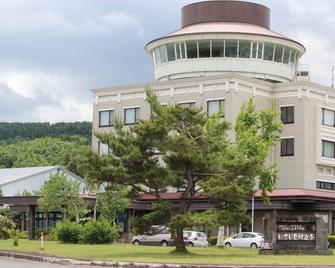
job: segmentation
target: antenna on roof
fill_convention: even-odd
[[[334,65],[332,65],[332,79],[331,88],[334,88]]]

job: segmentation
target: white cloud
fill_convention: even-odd
[[[317,1],[309,0],[285,0],[289,10],[290,28],[287,34],[300,42],[306,47],[306,52],[300,62],[309,66],[311,80],[330,87],[331,81],[331,67],[335,62],[335,56],[333,46],[335,40],[334,36],[335,26],[335,19],[333,12],[335,9],[335,0],[329,0]]]
[[[14,34],[18,33],[29,34],[36,34],[37,37],[42,38],[45,36],[55,36],[64,35],[68,36],[77,35],[98,34],[103,35],[110,34],[121,29],[134,29],[140,37],[143,33],[143,27],[140,19],[133,15],[125,12],[110,11],[110,12],[94,14],[90,17],[73,18],[54,11],[44,11],[39,13],[15,14],[4,14],[0,15],[0,21],[2,25],[2,29],[0,32],[7,32],[7,34]]]
[[[0,70],[0,84],[4,86],[8,92],[11,92],[11,98],[20,98],[21,102],[34,103],[34,112],[29,120],[34,121],[47,121],[51,122],[66,121],[75,121],[92,120],[91,111],[92,111],[91,104],[88,100],[91,96],[89,91],[85,84],[86,79],[82,77],[76,77],[76,75],[59,72],[45,72],[37,70],[14,70],[4,71]],[[8,113],[16,113],[16,107],[15,107]],[[16,114],[19,122],[22,115]],[[88,97],[83,99],[83,95]]]

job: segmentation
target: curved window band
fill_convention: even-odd
[[[296,66],[297,62],[299,58],[299,54],[296,50],[286,46],[267,42],[261,42],[246,40],[241,40],[233,39],[229,40],[219,39],[212,40],[208,39],[199,40],[171,43],[164,45],[162,45],[154,49],[155,66],[165,63],[185,59],[214,58],[250,58],[270,61]]]

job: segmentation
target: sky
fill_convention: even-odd
[[[143,47],[150,41],[180,28],[180,9],[185,5],[196,1],[184,0],[10,0],[0,0],[0,121],[13,122],[51,122],[92,120],[92,95],[90,89],[95,88],[153,81],[153,68],[151,59]],[[300,42],[308,49],[300,62],[309,68],[312,81],[329,86],[331,85],[331,67],[335,62],[335,0],[329,0],[252,0],[271,8],[271,29]]]

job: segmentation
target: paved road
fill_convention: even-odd
[[[88,266],[79,266],[63,265],[55,264],[44,262],[34,262],[26,260],[14,259],[15,258],[0,257],[0,268],[81,268],[90,267]]]

